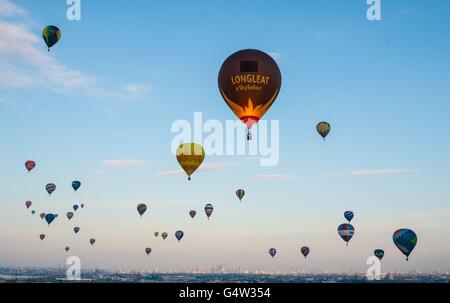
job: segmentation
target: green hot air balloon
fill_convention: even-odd
[[[42,34],[44,40],[48,48],[48,51],[50,51],[50,48],[53,46],[60,40],[61,36],[61,32],[58,27],[51,25],[44,27]]]

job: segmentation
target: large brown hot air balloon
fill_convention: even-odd
[[[226,59],[220,70],[218,80],[220,92],[225,101],[231,109],[241,121],[247,125],[248,131],[248,140],[251,140],[251,134],[250,130],[254,124],[258,122],[269,109],[274,102],[278,95],[281,87],[281,73],[278,66],[273,58],[267,54],[261,51],[252,49],[247,49],[236,52]]]

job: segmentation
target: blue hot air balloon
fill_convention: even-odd
[[[56,217],[56,215],[49,213],[51,214],[46,214],[45,219],[49,226],[55,219]]]
[[[348,247],[348,243],[353,236],[355,231],[353,226],[351,224],[343,223],[345,224],[341,224],[338,228],[338,232],[342,239],[346,242]]]
[[[72,186],[75,192],[80,188],[81,184],[81,182],[79,181],[73,181],[72,184]]]
[[[350,223],[354,216],[354,213],[351,211],[346,211],[344,214],[345,219]]]
[[[183,237],[184,235],[184,232],[180,230],[178,230],[177,232],[176,230],[175,236],[179,242]]]
[[[79,206],[75,204],[74,206],[73,204],[73,210],[76,211],[78,210]]]
[[[406,256],[406,260],[408,261],[409,260],[409,256],[415,247],[417,243],[417,236],[414,231],[413,231],[409,229],[400,229],[396,231],[395,231],[393,235],[393,239],[394,243],[401,252]]]
[[[208,218],[208,221],[209,219],[212,214],[214,209],[212,204],[207,204],[204,209],[206,214]]]

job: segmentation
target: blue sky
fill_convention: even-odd
[[[64,246],[69,245],[86,267],[152,269],[208,268],[218,263],[247,269],[366,271],[366,258],[378,247],[387,251],[382,270],[450,270],[450,238],[449,140],[450,88],[450,27],[448,23],[450,3],[439,1],[382,1],[382,21],[368,22],[365,1],[132,1],[82,1],[82,21],[67,21],[65,1],[0,1],[0,83],[1,181],[0,212],[7,215],[0,221],[0,265],[62,266],[65,262]],[[282,92],[264,119],[280,121],[280,163],[274,167],[262,167],[250,157],[210,157],[204,162],[208,170],[197,172],[190,184],[183,175],[163,176],[179,167],[169,147],[175,135],[170,130],[175,119],[193,120],[194,112],[203,112],[203,118],[224,121],[234,118],[217,89],[217,75],[223,61],[232,53],[243,48],[257,48],[275,56],[283,76]],[[63,215],[75,201],[83,201],[87,207],[69,223],[62,217],[49,227],[25,211],[24,201],[32,200],[37,212],[51,210]],[[401,227],[412,228],[420,240],[408,263],[392,243],[392,232]],[[356,234],[347,248],[335,228],[344,221],[343,211],[354,209]],[[62,30],[62,40],[48,53],[41,36],[43,26],[54,23]],[[325,144],[315,131],[315,124],[323,119],[332,123],[332,131]],[[149,204],[149,213],[140,221],[135,208],[141,201]],[[210,223],[203,214],[203,205],[211,202],[216,208]],[[26,174],[23,163],[30,158],[39,163],[31,175]],[[47,182],[54,182],[58,188],[50,199],[43,189]],[[299,249],[305,244],[312,249],[307,263],[300,257]],[[239,186],[248,191],[243,203],[239,203],[234,193]],[[69,184],[77,178],[83,183],[79,193],[73,194]],[[179,245],[172,236],[177,229],[185,230],[185,238]],[[152,237],[155,230],[171,234],[166,242]],[[195,208],[200,215],[192,222],[186,212]],[[272,260],[267,253],[270,247],[278,248],[278,256]],[[76,239],[71,231],[78,224],[82,230]],[[90,237],[98,239],[94,248],[87,245]],[[154,250],[149,258],[143,252],[148,245]],[[48,233],[42,244],[37,235]]]

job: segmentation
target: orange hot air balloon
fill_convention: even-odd
[[[251,140],[251,129],[254,124],[258,122],[269,109],[274,102],[278,95],[281,87],[282,77],[278,66],[273,58],[267,54],[261,51],[252,49],[247,49],[236,52],[226,59],[221,68],[219,73],[218,82],[221,95],[231,109],[241,121],[247,125],[248,131],[248,140]]]
[[[188,180],[191,180],[191,175],[199,168],[203,161],[205,157],[205,153],[204,149],[201,145],[193,143],[186,143],[188,144],[183,144],[179,146],[176,152],[176,156],[177,160],[181,166],[188,176]]]

